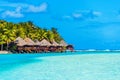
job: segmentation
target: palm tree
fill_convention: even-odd
[[[32,39],[33,40],[37,39],[40,40],[46,39],[51,42],[54,40],[57,42],[59,42],[63,39],[59,33],[58,33],[57,29],[53,27],[53,28],[50,29],[52,30],[49,30],[45,28],[41,28],[37,26],[36,26],[30,21],[26,22],[22,22],[15,24],[11,22],[7,22],[3,20],[0,20],[0,33],[1,31],[0,36],[0,40],[1,50],[3,50],[3,44],[7,44],[7,49],[8,51],[8,46],[10,42],[14,41],[17,37],[21,37],[23,38],[28,37]]]
[[[39,30],[39,34],[38,32],[39,36],[39,40],[42,40],[47,38],[47,32],[44,30],[43,29]]]
[[[0,39],[1,51],[3,50],[3,45],[5,42],[4,41],[4,37],[2,33],[0,33]]]
[[[47,40],[51,42],[54,40],[54,35],[52,31],[48,30],[47,33]]]
[[[4,41],[5,41],[7,45],[7,49],[8,51],[8,46],[11,41],[15,40],[15,35],[14,30],[8,30],[6,29],[4,33],[5,37],[4,35]]]
[[[59,43],[62,39],[63,41],[63,39],[58,32],[56,28],[52,27],[51,30],[53,32],[54,36],[54,40]]]
[[[1,50],[3,50],[3,44],[5,43],[4,38],[5,40],[5,35],[3,35],[4,30],[5,28],[5,24],[6,26],[7,22],[3,20],[0,20],[0,40]]]

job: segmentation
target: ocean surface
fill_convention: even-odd
[[[0,80],[120,80],[120,52],[69,52],[65,53],[56,53],[32,54],[6,54],[8,55],[1,54],[0,57]]]

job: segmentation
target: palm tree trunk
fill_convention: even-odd
[[[1,52],[3,49],[3,44],[1,44]]]
[[[7,41],[7,52],[8,50],[9,45]]]

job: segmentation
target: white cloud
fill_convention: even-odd
[[[75,18],[80,18],[84,16],[80,13],[74,13],[72,16]]]
[[[15,11],[12,11],[8,10],[2,13],[2,17],[4,18],[9,17],[20,18],[25,16],[21,13],[21,7],[17,7]]]
[[[101,16],[102,13],[98,11],[89,10],[85,10],[79,11],[81,10],[77,11],[76,11],[71,14],[71,15],[66,16],[62,16],[61,15],[61,20],[65,20],[63,19],[68,20],[76,20],[80,21],[91,20],[96,20],[94,19],[100,16]],[[56,18],[59,19],[60,19],[60,18]]]
[[[93,11],[93,14],[97,16],[99,16],[103,13],[97,11]]]
[[[72,19],[72,17],[70,16],[63,16],[63,19]]]
[[[87,10],[83,11],[81,11],[73,13],[73,15],[71,15],[74,19],[81,20],[88,20],[89,18],[89,20],[92,19],[93,19],[100,16],[102,13],[97,11]]]
[[[47,3],[43,3],[38,6],[30,5],[29,6],[27,11],[30,12],[43,12],[47,11],[48,4]]]
[[[2,14],[0,15],[4,18],[8,17],[19,18],[24,17],[24,14],[22,12],[26,13],[27,12],[37,13],[40,12],[46,12],[47,10],[48,4],[44,2],[45,3],[43,3],[38,6],[28,4],[20,3],[12,3],[4,2],[0,2],[0,3],[4,3],[0,5],[1,7],[5,7],[3,6],[8,7],[7,9],[6,7],[6,10],[4,9]],[[13,7],[13,9],[16,8],[14,11],[10,10],[9,9],[9,7]]]
[[[29,5],[30,4],[22,3],[13,3],[4,1],[0,1],[0,6],[5,7],[3,6],[8,7],[20,7],[18,6],[24,7],[28,7]]]
[[[21,8],[22,6],[23,11],[26,12],[43,12],[47,11],[48,5],[46,2],[41,3],[39,6],[36,6],[32,4],[20,3],[13,3],[4,1],[0,1],[0,5],[1,3],[0,7],[9,7],[7,8],[11,7],[16,8],[20,6]]]

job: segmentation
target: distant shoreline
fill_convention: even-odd
[[[73,50],[76,52],[120,52],[120,50]]]
[[[120,52],[120,50],[92,50],[94,51],[90,50],[74,50],[73,53],[76,52]],[[13,53],[9,51],[0,51],[0,54],[32,54],[30,53]],[[44,53],[34,53],[37,54],[47,54],[45,53],[51,54],[51,52],[45,52],[47,53],[42,52]],[[65,52],[54,52],[52,53],[56,53],[57,55],[57,53],[61,54]],[[72,52],[70,51],[66,51],[65,53],[67,54],[67,52]]]

